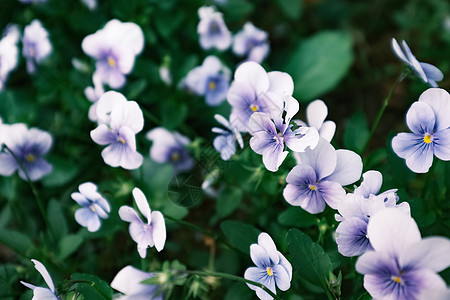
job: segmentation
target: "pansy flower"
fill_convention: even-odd
[[[374,299],[395,299],[402,300],[417,299],[425,290],[446,290],[446,283],[437,273],[447,268],[450,264],[450,239],[442,237],[430,237],[422,239],[419,229],[414,219],[398,210],[393,208],[387,208],[380,211],[371,217],[367,229],[369,240],[374,250],[366,252],[356,261],[356,269],[359,273],[364,274],[364,287]]]
[[[433,160],[433,156],[445,161],[450,160],[450,96],[447,91],[439,88],[430,88],[421,94],[418,101],[414,102],[409,109],[406,116],[406,121],[408,126],[412,133],[400,133],[395,136],[392,141],[392,147],[395,153],[400,157],[406,159],[406,164],[413,172],[420,173],[427,173],[432,164]]]
[[[135,210],[128,206],[122,206],[119,210],[119,215],[122,220],[130,223],[129,228],[130,237],[137,243],[137,249],[139,254],[142,258],[146,258],[147,248],[155,246],[156,249],[159,253],[164,247],[166,236],[166,230],[164,218],[161,212],[157,211],[152,212],[145,196],[139,188],[134,188],[132,192],[139,211],[147,220],[147,222],[143,222]]]
[[[244,147],[243,139],[239,131],[226,119],[222,116],[217,114],[213,117],[226,129],[215,127],[212,128],[212,132],[216,133],[219,135],[214,139],[213,144],[214,148],[221,154],[221,158],[226,161],[236,152],[236,141],[237,141],[241,149]]]
[[[110,206],[108,202],[101,194],[97,192],[97,186],[91,182],[87,182],[79,185],[79,192],[71,193],[71,198],[79,204],[83,208],[79,208],[75,213],[75,218],[78,223],[83,227],[87,227],[88,231],[93,232],[97,231],[100,228],[101,224],[100,218],[104,219],[108,218],[108,214],[110,211]]]
[[[250,255],[252,260],[256,267],[251,267],[246,270],[244,274],[245,279],[263,284],[275,294],[276,294],[276,285],[280,290],[285,291],[289,289],[292,278],[292,267],[288,260],[278,251],[275,244],[270,236],[266,233],[261,233],[258,237],[258,243],[250,245]],[[259,287],[247,283],[249,288],[256,291],[256,295],[263,300],[269,300],[273,299],[269,294]]]
[[[9,74],[12,70],[16,68],[18,61],[18,48],[17,43],[19,39],[20,34],[18,29],[16,25],[10,25],[5,29],[4,34],[0,41],[0,91],[3,90],[6,81]]]
[[[44,279],[46,283],[49,288],[37,287],[31,284],[21,281],[20,281],[23,285],[32,290],[33,290],[33,300],[58,300],[59,298],[55,295],[56,291],[52,280],[47,270],[43,264],[37,260],[34,259],[30,260],[34,263],[35,267],[35,268],[41,275]]]
[[[419,62],[413,54],[405,41],[402,41],[402,48],[398,43],[394,37],[392,40],[392,47],[394,51],[398,58],[408,65],[415,74],[419,77],[426,83],[433,87],[438,87],[436,81],[440,81],[443,79],[443,75],[441,71],[436,67],[432,65],[427,63]]]
[[[88,55],[96,59],[96,70],[103,83],[107,84],[112,88],[119,88],[123,87],[126,81],[125,75],[129,74],[133,68],[136,56],[143,50],[144,44],[144,36],[142,30],[137,24],[130,22],[123,22],[115,19],[108,22],[104,27],[93,34],[86,36],[82,42],[82,49]]]
[[[329,142],[322,138],[314,149],[306,148],[300,155],[301,164],[294,167],[288,174],[286,178],[287,184],[283,192],[283,196],[288,203],[294,206],[299,206],[310,213],[314,214],[322,212],[327,204],[332,208],[336,209],[339,202],[345,198],[346,193],[342,186],[348,185],[355,182],[360,178],[363,167],[361,157],[353,151],[340,149],[336,150]]]
[[[199,8],[198,13],[200,21],[197,27],[197,31],[200,36],[200,44],[203,49],[207,50],[213,48],[223,51],[229,47],[232,41],[232,36],[225,23],[223,17],[221,13],[216,11],[214,7],[208,7],[204,6]]]
[[[256,62],[261,63],[269,53],[270,48],[268,40],[268,36],[267,32],[260,29],[254,26],[251,22],[247,22],[244,26],[242,30],[237,33],[234,37],[233,42],[233,51],[236,55],[243,56],[247,56],[247,60]]]
[[[143,284],[141,282],[147,279],[152,278],[156,275],[155,274],[142,271],[131,266],[127,266],[118,272],[111,283],[111,287],[116,290],[125,294],[113,299],[124,300],[142,300],[146,299],[159,300],[163,300],[164,294],[159,292],[160,286],[156,285]]]
[[[41,63],[45,58],[51,54],[52,50],[52,46],[48,37],[48,33],[39,20],[33,20],[30,25],[26,26],[24,30],[24,34],[22,39],[23,47],[22,51],[25,58],[27,62],[27,69],[28,73],[33,74],[36,70],[36,65]]]

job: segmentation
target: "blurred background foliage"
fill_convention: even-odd
[[[413,1],[289,0],[236,0],[220,1],[174,0],[99,0],[98,9],[90,11],[79,1],[50,0],[46,3],[23,4],[15,0],[0,0],[0,29],[13,22],[22,28],[38,18],[49,32],[54,51],[33,76],[27,74],[23,57],[8,79],[5,90],[0,93],[0,116],[6,124],[20,122],[51,132],[55,142],[48,158],[55,170],[36,185],[50,216],[49,228],[44,225],[30,189],[17,175],[0,178],[0,299],[30,299],[32,293],[19,284],[19,279],[38,284],[43,282],[30,263],[29,258],[39,259],[47,266],[55,283],[62,283],[76,273],[93,274],[108,284],[121,268],[130,264],[147,271],[160,271],[164,261],[178,261],[189,269],[209,269],[241,276],[250,265],[249,246],[261,231],[269,232],[280,249],[297,268],[312,268],[302,265],[302,258],[293,258],[288,242],[305,238],[301,232],[293,231],[286,235],[290,228],[298,228],[324,249],[323,258],[330,261],[335,276],[342,272],[342,299],[369,299],[362,286],[362,276],[354,271],[355,259],[345,258],[338,253],[333,237],[336,224],[333,210],[329,208],[319,215],[311,215],[299,208],[289,206],[282,197],[286,174],[296,163],[291,156],[275,174],[265,170],[260,157],[248,147],[249,136],[245,137],[247,147],[227,162],[222,161],[212,146],[215,113],[228,115],[230,108],[226,102],[217,107],[208,107],[203,99],[177,89],[177,83],[209,54],[217,55],[233,72],[240,61],[230,52],[205,51],[200,48],[196,31],[198,20],[197,9],[203,5],[215,5],[223,14],[228,28],[235,34],[248,20],[269,33],[271,51],[263,66],[268,70],[287,71],[295,81],[295,97],[301,102],[301,110],[297,117],[304,119],[306,103],[317,98],[323,99],[329,108],[328,119],[336,122],[337,130],[332,144],[337,148],[352,149],[363,156],[364,170],[377,169],[385,176],[382,189],[399,188],[400,201],[407,201],[423,235],[448,235],[450,227],[450,165],[438,160],[428,174],[413,174],[391,149],[390,142],[395,132],[406,131],[405,116],[407,109],[428,86],[413,75],[399,84],[367,150],[362,153],[371,125],[389,90],[402,70],[402,65],[392,52],[390,44],[392,37],[406,40],[419,60],[436,65],[445,75],[440,87],[450,89],[450,4],[447,0]],[[107,166],[100,157],[101,148],[91,141],[89,133],[96,126],[87,119],[90,103],[84,96],[83,89],[90,85],[94,62],[81,51],[81,40],[114,18],[137,23],[145,33],[145,47],[121,91],[128,99],[136,100],[144,111],[145,129],[137,137],[137,149],[146,156],[143,167],[132,172]],[[128,225],[120,220],[116,210],[122,205],[132,205],[131,189],[139,186],[146,194],[152,208],[176,220],[184,220],[212,233],[215,238],[167,219],[168,236],[165,250],[158,254],[152,247],[146,260],[141,260],[128,233]],[[144,133],[157,126],[178,131],[192,139],[190,150],[197,162],[193,172],[173,176],[172,166],[156,164],[148,156],[149,143]],[[97,233],[90,233],[75,222],[73,215],[77,207],[70,195],[85,181],[97,182],[100,191],[111,204],[112,212]],[[201,279],[196,296],[204,299],[253,299],[255,294],[242,283]],[[320,284],[301,272],[295,272],[291,289],[280,295],[292,300],[325,298]],[[207,175],[215,177],[216,198],[205,194],[200,187]],[[168,63],[174,84],[166,85],[160,79],[159,68],[164,62]],[[187,298],[189,287],[174,289],[173,299]],[[89,288],[78,290],[85,299],[94,299]],[[76,58],[86,69],[77,71],[72,63]],[[440,274],[450,283],[449,270]]]

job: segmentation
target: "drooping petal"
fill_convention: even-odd
[[[321,138],[318,143],[316,147],[312,150],[307,148],[304,153],[299,153],[302,164],[307,164],[313,168],[317,175],[317,179],[319,180],[331,174],[335,170],[337,161],[337,156],[336,151],[330,143],[325,140]]]
[[[402,254],[413,244],[420,242],[421,238],[420,232],[416,223],[411,217],[406,215],[402,212],[394,208],[386,208],[371,216],[368,226],[368,237],[373,248],[377,251],[382,251],[394,256]]]
[[[438,88],[430,88],[421,94],[418,101],[427,103],[432,109],[435,115],[436,124],[434,130],[436,132],[450,127],[450,117],[449,119],[450,111],[450,95],[446,90]]]
[[[323,180],[333,181],[337,182],[343,186],[351,184],[360,179],[363,166],[361,157],[353,151],[342,149],[336,151],[337,160],[335,169],[332,174],[325,178]]]
[[[278,252],[276,248],[276,246],[273,240],[267,233],[263,232],[258,237],[258,244],[265,249],[266,252],[273,264],[278,264],[279,262],[279,257]]]
[[[371,194],[374,195],[378,194],[382,184],[382,175],[379,171],[371,170],[366,172],[363,175],[363,181],[360,186],[355,189],[354,193],[362,196],[366,198],[368,198]]]
[[[153,211],[151,215],[152,221],[151,226],[152,224],[153,232],[153,240],[157,251],[160,252],[164,247],[166,239],[166,230],[164,218],[161,212],[157,211]]]
[[[434,133],[433,137],[434,155],[438,158],[442,160],[446,161],[450,160],[450,128]]]
[[[435,115],[430,105],[423,101],[417,101],[412,104],[407,113],[406,118],[407,124],[410,130],[414,133],[419,134],[432,133],[434,129],[435,125]]]
[[[43,264],[39,261],[35,259],[31,259],[35,266],[35,268],[41,275],[44,279],[47,285],[53,293],[55,292],[55,288],[52,280],[47,270]]]
[[[139,210],[144,217],[148,220],[148,224],[152,223],[151,222],[151,210],[149,205],[147,199],[144,194],[139,188],[135,187],[132,191],[133,196],[137,205]]]
[[[400,267],[405,268],[429,269],[435,272],[440,272],[450,266],[450,241],[448,238],[440,237],[427,237],[411,247],[399,257],[399,261]]]

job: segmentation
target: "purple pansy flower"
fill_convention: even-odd
[[[450,264],[450,240],[442,237],[430,237],[422,239],[416,221],[395,208],[386,208],[371,217],[367,230],[369,239],[374,251],[369,251],[362,255],[356,263],[356,269],[359,273],[364,274],[364,287],[374,299],[415,300],[424,290],[445,290],[447,284],[437,273],[447,268]]]
[[[98,30],[96,33],[86,36],[82,42],[82,49],[88,55],[96,59],[96,71],[99,75],[102,82],[107,84],[113,88],[122,88],[126,81],[125,75],[130,73],[133,68],[136,56],[143,50],[144,44],[144,36],[142,30],[137,24],[129,22],[123,22],[115,19],[108,22],[103,29]]]
[[[250,118],[253,113],[258,112],[266,113],[268,115],[274,114],[278,115],[283,109],[283,98],[286,96],[292,96],[294,86],[292,78],[289,74],[282,72],[274,71],[267,73],[262,66],[255,62],[245,62],[238,67],[235,73],[233,81],[229,89],[227,96],[228,101],[232,107],[232,111],[230,117],[230,121],[242,132],[248,131],[247,125]]]
[[[33,20],[30,25],[26,26],[24,30],[24,34],[22,39],[23,47],[23,55],[26,59],[27,63],[27,69],[28,73],[33,74],[36,70],[36,65],[41,63],[41,61],[47,57],[52,51],[52,46],[48,37],[48,33],[39,20]]]
[[[33,290],[33,300],[57,300],[59,299],[55,294],[56,291],[52,280],[47,270],[44,265],[40,262],[34,259],[31,259],[35,266],[35,268],[41,275],[44,279],[46,283],[49,288],[37,287],[31,284],[21,281],[20,281],[23,285],[32,290]]]
[[[251,22],[247,22],[244,26],[242,30],[237,33],[234,37],[233,42],[233,51],[236,55],[243,56],[247,56],[247,60],[256,62],[261,63],[265,58],[269,52],[270,48],[268,40],[268,33],[254,26]]]
[[[450,160],[450,96],[447,91],[439,88],[430,88],[421,94],[418,101],[414,102],[409,109],[406,116],[407,125],[413,133],[400,133],[392,139],[392,145],[394,152],[400,157],[406,159],[406,164],[413,172],[420,173],[427,173],[432,164],[434,155],[438,158],[445,161]]]
[[[223,17],[221,13],[216,11],[214,7],[205,7],[199,7],[198,13],[200,20],[199,25],[198,23],[197,31],[200,36],[200,44],[203,49],[207,50],[213,48],[220,50],[224,50],[228,48],[232,41],[232,36],[225,23]]]
[[[207,56],[202,65],[194,68],[187,75],[184,83],[188,90],[192,91],[198,95],[205,96],[206,103],[211,106],[216,106],[223,102],[226,98],[229,86],[230,76],[230,71],[222,65],[221,61],[215,56]]]
[[[250,245],[250,256],[256,267],[251,267],[246,270],[244,274],[245,279],[257,282],[262,284],[276,294],[276,285],[280,290],[285,291],[289,289],[292,278],[292,267],[288,260],[278,251],[275,244],[270,236],[266,233],[261,233],[258,237],[258,243]],[[263,300],[270,300],[274,298],[262,289],[251,284],[247,284],[251,290],[255,290],[258,297]]]
[[[86,97],[89,101],[93,102],[89,110],[88,116],[90,120],[94,122],[98,121],[96,110],[98,101],[103,94],[105,93],[101,79],[99,75],[95,72],[94,73],[92,77],[93,81],[93,87],[89,86],[90,87],[85,88],[84,93]]]
[[[93,232],[97,231],[101,225],[100,218],[106,219],[110,210],[110,206],[108,202],[101,194],[97,192],[97,186],[91,182],[87,182],[79,185],[79,192],[71,193],[71,198],[79,204],[83,208],[79,208],[75,213],[75,218],[78,223],[82,226],[87,227],[88,231]]]
[[[236,141],[237,141],[241,149],[244,147],[243,139],[239,131],[226,119],[222,116],[217,114],[214,117],[220,124],[226,128],[226,129],[215,127],[212,128],[212,132],[219,134],[213,141],[213,145],[216,150],[221,153],[221,158],[226,161],[236,152]]]
[[[17,25],[10,25],[4,30],[4,35],[0,41],[0,91],[3,90],[6,81],[9,74],[12,70],[16,68],[18,61],[18,48],[17,43],[19,39],[20,34]]]
[[[338,251],[343,255],[349,257],[354,256],[358,256],[369,250],[373,249],[367,236],[367,225],[371,216],[377,212],[388,207],[393,207],[401,209],[405,214],[410,215],[410,208],[407,201],[397,205],[398,197],[396,193],[396,189],[389,190],[377,195],[382,185],[382,174],[377,171],[368,171],[362,175],[364,179],[360,186],[356,188],[353,194],[348,194],[343,200],[338,203],[337,208],[340,214],[336,214],[336,220],[341,222],[336,230],[336,240],[338,247]]]
[[[164,296],[161,292],[158,294],[160,287],[159,285],[152,285],[140,283],[143,281],[150,278],[154,278],[155,274],[142,271],[133,267],[129,265],[120,270],[116,275],[111,283],[111,287],[120,292],[125,294],[113,299],[124,300],[145,300],[149,299],[156,300],[163,300]]]
[[[9,125],[2,125],[3,137],[3,142],[15,155],[29,177],[31,181],[35,181],[48,174],[52,171],[52,166],[42,158],[49,150],[52,144],[52,138],[50,134],[37,128],[28,129],[26,125],[21,123]],[[19,175],[23,180],[27,180],[27,177],[17,161],[9,152],[0,153],[0,175],[9,176],[18,170]]]
[[[287,95],[284,99],[284,109],[277,114],[273,113],[271,118],[266,113],[257,112],[253,113],[249,121],[248,126],[249,130],[252,135],[250,142],[250,147],[257,153],[263,155],[263,162],[265,166],[269,171],[276,172],[286,157],[289,152],[284,150],[285,145],[293,151],[302,152],[308,147],[314,148],[319,141],[319,134],[315,128],[303,127],[292,130],[291,119],[299,110],[299,105],[297,100]],[[286,116],[283,117],[284,111]]]
[[[143,161],[142,155],[136,151],[136,146],[135,135],[142,130],[144,123],[143,115],[138,104],[134,101],[128,101],[121,93],[110,91],[104,94],[99,100],[97,106],[97,117],[100,125],[95,129],[91,131],[91,137],[93,141],[100,145],[109,145],[102,152],[102,156],[106,164],[115,167],[119,166],[128,169],[135,169],[139,168]]]
[[[346,193],[342,186],[348,185],[356,181],[360,178],[363,167],[361,157],[352,151],[340,149],[336,151],[331,144],[321,137],[315,149],[306,148],[304,152],[300,153],[301,164],[297,165],[288,174],[286,180],[288,183],[283,192],[283,196],[288,203],[295,206],[299,206],[313,214],[321,212],[325,209],[325,203],[336,210],[339,201],[345,198]]]
[[[128,206],[122,206],[119,210],[120,217],[123,221],[130,222],[129,229],[130,236],[137,244],[137,249],[139,254],[142,258],[146,258],[147,248],[155,246],[158,252],[164,248],[166,237],[166,230],[164,218],[161,212],[157,211],[151,212],[150,207],[145,196],[141,190],[137,188],[134,188],[132,193],[139,210],[143,216],[147,219],[146,223],[143,222],[135,210]]]
[[[441,71],[436,67],[430,64],[426,63],[419,62],[413,54],[408,46],[405,41],[402,41],[402,49],[394,37],[392,40],[392,47],[396,55],[413,70],[413,72],[425,82],[429,84],[433,87],[438,87],[436,81],[440,81],[443,79],[443,75]]]
[[[176,132],[172,133],[161,127],[157,127],[147,133],[146,137],[153,142],[150,151],[150,155],[151,159],[159,163],[169,163],[173,165],[175,174],[176,173],[189,170],[193,167],[194,163],[186,148],[190,141],[188,138]]]

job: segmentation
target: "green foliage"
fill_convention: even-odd
[[[347,149],[352,150],[358,153],[362,153],[362,152],[369,137],[370,133],[368,126],[367,121],[365,114],[361,111],[357,111],[348,121],[344,135],[344,145]]]
[[[250,251],[250,245],[257,242],[257,238],[261,231],[253,226],[243,222],[230,220],[226,220],[221,223],[221,227],[222,231],[227,238],[231,241],[232,245],[245,254],[249,255]]]

